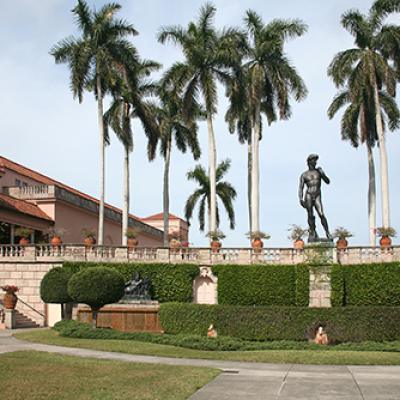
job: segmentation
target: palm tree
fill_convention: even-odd
[[[183,102],[175,87],[168,88],[167,84],[161,84],[158,90],[158,95],[161,104],[156,109],[157,120],[159,128],[159,133],[160,153],[164,160],[163,200],[164,246],[168,248],[169,236],[169,175],[172,145],[174,140],[176,146],[182,153],[186,153],[187,149],[191,151],[195,160],[199,159],[201,153],[197,137],[197,125],[193,119],[188,125],[182,115]],[[198,109],[193,118],[199,118],[201,114],[201,110],[197,106]],[[157,144],[151,146],[154,153],[156,149]]]
[[[186,202],[185,209],[185,217],[189,223],[192,217],[194,209],[199,200],[199,206],[198,217],[201,231],[204,231],[205,223],[205,211],[207,205],[208,214],[209,232],[216,232],[216,229],[211,229],[210,218],[211,220],[210,199],[210,179],[205,170],[201,165],[198,165],[187,173],[187,179],[197,182],[199,186],[192,195],[190,195]],[[221,180],[230,168],[230,160],[228,159],[219,164],[216,171],[216,181],[217,179],[216,191],[217,195],[220,199],[228,215],[230,223],[230,229],[234,229],[235,225],[235,215],[232,202],[236,199],[236,191],[230,183]],[[220,220],[218,207],[217,205],[216,220],[216,228],[218,228]]]
[[[249,104],[246,100],[248,97],[247,88],[248,90],[247,78],[245,68],[240,66],[236,68],[227,88],[227,95],[229,99],[229,106],[225,116],[225,119],[228,124],[230,133],[237,133],[238,140],[242,144],[247,143],[247,194],[248,208],[249,230],[252,233],[252,218],[251,195],[252,190],[251,185],[252,162],[251,127]]]
[[[119,68],[121,79],[118,84],[112,87],[114,98],[110,107],[104,116],[106,141],[109,142],[108,125],[112,128],[116,135],[123,145],[125,150],[124,163],[124,192],[122,222],[122,245],[127,246],[127,236],[129,213],[130,191],[129,164],[129,156],[133,149],[133,135],[131,123],[131,118],[139,118],[150,143],[154,143],[158,135],[158,128],[155,122],[155,115],[153,111],[153,105],[145,100],[146,96],[151,95],[155,90],[155,84],[146,79],[152,72],[158,70],[161,66],[157,63],[149,60],[141,61],[136,58],[132,58]]]
[[[343,87],[346,83],[349,87],[362,86],[369,87],[372,93],[374,116],[379,147],[381,171],[382,213],[382,225],[386,228],[390,226],[389,188],[388,179],[388,166],[384,130],[384,125],[381,114],[381,91],[385,87],[388,95],[394,97],[398,77],[395,69],[391,64],[389,59],[395,52],[388,50],[397,48],[394,41],[398,40],[395,35],[387,34],[397,29],[390,25],[383,25],[385,17],[391,13],[400,10],[400,0],[377,0],[371,8],[368,15],[363,15],[359,10],[350,10],[343,14],[341,21],[343,26],[355,39],[356,47],[338,53],[329,66],[328,73],[332,78],[337,87]]]
[[[259,143],[261,139],[262,124],[261,115],[265,114],[269,124],[276,121],[278,113],[280,119],[288,119],[291,114],[289,99],[291,95],[298,101],[304,99],[307,93],[305,85],[295,68],[291,65],[284,52],[283,47],[287,39],[301,36],[305,33],[307,28],[305,24],[298,20],[274,20],[265,26],[260,15],[249,9],[246,14],[245,21],[249,37],[246,62],[242,67],[242,71],[236,75],[240,81],[234,80],[229,89],[231,105],[226,118],[230,121],[231,130],[235,126],[241,136],[246,138],[251,147],[251,180],[250,184],[251,190],[251,232],[260,232],[259,213]]]
[[[74,98],[78,97],[79,102],[82,102],[84,90],[93,90],[98,104],[98,117],[100,148],[100,193],[98,239],[99,246],[103,244],[104,230],[104,200],[105,144],[103,118],[103,101],[105,93],[115,81],[115,65],[123,64],[124,60],[129,59],[129,55],[135,53],[135,49],[126,38],[129,35],[136,35],[137,31],[132,26],[123,20],[115,18],[115,13],[122,7],[116,3],[105,4],[100,10],[90,10],[85,0],[78,0],[78,4],[72,9],[77,25],[82,34],[80,38],[69,37],[62,40],[53,47],[50,54],[54,56],[56,63],[68,63],[71,73],[71,86]]]
[[[369,231],[370,246],[376,246],[376,198],[375,169],[372,149],[377,141],[378,137],[375,118],[375,106],[373,90],[367,81],[362,84],[358,84],[348,88],[338,93],[335,97],[328,110],[328,114],[329,118],[333,118],[336,113],[343,107],[348,105],[342,117],[341,126],[341,134],[343,140],[348,140],[354,147],[358,147],[359,143],[365,143],[367,148],[369,180],[368,197],[368,209]],[[396,129],[400,123],[400,113],[394,99],[385,92],[381,90],[379,93],[379,102],[381,106],[380,114],[383,121],[387,121],[388,126],[390,130]]]
[[[213,118],[217,110],[217,92],[216,81],[227,82],[229,76],[227,68],[236,65],[240,56],[238,49],[242,49],[246,39],[242,33],[234,29],[226,29],[221,32],[216,31],[213,25],[216,8],[207,2],[201,9],[197,23],[191,22],[186,29],[180,26],[163,27],[158,35],[158,39],[162,44],[169,40],[181,46],[185,58],[185,62],[178,62],[173,65],[165,79],[174,78],[179,82],[179,87],[183,92],[183,115],[186,120],[190,120],[200,93],[205,105],[208,133],[209,166],[210,202],[210,231],[215,231],[217,226],[216,205],[216,165],[217,161],[215,138],[213,126]]]

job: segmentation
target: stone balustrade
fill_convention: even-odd
[[[126,247],[104,246],[95,246],[88,248],[80,244],[64,244],[60,246],[40,245],[21,246],[17,245],[0,245],[0,262],[16,261],[21,262],[47,262],[80,261],[129,262],[156,262],[177,264],[182,263],[192,263],[200,265],[231,264],[279,264],[283,265],[303,263],[309,261],[307,251],[290,248],[267,248],[260,250],[254,250],[250,248],[222,248],[216,253],[209,248],[182,248],[178,249],[160,248],[148,248],[140,247],[132,250]],[[333,262],[344,264],[356,264],[400,261],[400,246],[393,246],[389,248],[371,247],[350,247],[345,250],[330,249]]]

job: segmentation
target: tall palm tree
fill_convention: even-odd
[[[98,239],[99,246],[103,244],[104,232],[104,209],[105,181],[104,177],[105,167],[105,146],[103,116],[103,102],[104,96],[110,86],[114,84],[115,76],[115,66],[124,62],[135,50],[131,43],[126,39],[129,35],[136,35],[137,31],[124,20],[114,18],[116,13],[121,7],[118,3],[105,4],[100,10],[90,10],[85,0],[78,0],[78,4],[71,10],[81,34],[81,38],[69,37],[62,40],[53,47],[50,54],[54,56],[56,63],[68,63],[71,74],[71,87],[74,98],[78,97],[79,102],[82,102],[84,90],[93,90],[98,104],[98,118],[100,149],[100,193]]]
[[[368,82],[364,82],[361,86],[359,83],[340,92],[336,95],[328,110],[328,115],[331,119],[342,107],[347,106],[342,117],[341,124],[341,134],[343,140],[348,140],[354,147],[358,147],[359,143],[365,143],[367,148],[369,181],[368,194],[368,209],[369,231],[370,246],[376,246],[376,198],[375,169],[372,149],[379,138],[376,130],[374,93]],[[379,93],[379,102],[381,106],[380,114],[383,121],[387,121],[388,126],[390,130],[396,129],[400,124],[400,113],[397,107],[395,100],[382,90]]]
[[[162,44],[169,40],[181,46],[185,58],[185,62],[177,62],[171,68],[169,73],[170,77],[174,77],[179,83],[180,88],[183,92],[183,114],[186,120],[191,118],[200,93],[204,101],[208,133],[210,201],[210,231],[215,231],[217,226],[216,217],[216,166],[217,160],[215,138],[213,126],[213,118],[217,110],[217,89],[216,84],[217,80],[224,83],[228,80],[229,76],[227,68],[237,64],[240,54],[238,50],[242,48],[246,37],[240,32],[231,28],[218,32],[213,25],[216,8],[207,2],[201,9],[199,18],[197,22],[191,22],[186,29],[180,26],[163,27],[158,35],[158,39]],[[168,75],[164,78],[168,80]]]
[[[373,94],[374,110],[374,117],[379,146],[380,158],[382,205],[382,225],[386,228],[390,226],[389,187],[388,178],[388,165],[383,122],[381,114],[381,103],[380,92],[384,87],[389,96],[394,97],[398,77],[396,71],[389,58],[392,54],[388,49],[395,47],[396,36],[390,34],[395,28],[384,24],[385,17],[392,13],[400,10],[400,0],[377,0],[371,8],[367,16],[356,10],[351,10],[344,13],[341,20],[343,27],[354,37],[356,47],[338,53],[329,66],[328,73],[332,78],[337,87],[342,87],[347,84],[351,87],[364,85],[369,87]]]
[[[292,95],[296,101],[304,100],[307,90],[303,81],[284,53],[284,45],[286,40],[303,35],[307,29],[306,25],[298,20],[275,20],[265,25],[261,17],[252,10],[247,10],[245,20],[245,24],[248,32],[249,40],[247,51],[247,57],[240,73],[235,76],[239,78],[239,82],[234,82],[229,89],[230,93],[231,105],[226,118],[231,121],[231,130],[235,125],[241,136],[246,137],[251,147],[251,232],[260,232],[259,211],[259,143],[261,139],[262,125],[261,115],[265,114],[269,124],[275,121],[278,115],[280,119],[287,119],[291,116],[290,101]]]
[[[193,155],[195,160],[199,159],[201,153],[197,137],[197,126],[195,119],[201,116],[201,112],[200,107],[196,106],[197,110],[192,116],[193,120],[189,124],[185,123],[182,112],[183,106],[183,101],[175,87],[169,87],[165,84],[161,84],[158,89],[158,96],[160,100],[160,106],[156,108],[156,117],[159,129],[159,135],[160,153],[164,160],[163,198],[164,247],[168,247],[169,239],[169,175],[172,146],[174,141],[177,149],[184,153],[189,149]],[[150,146],[153,152],[155,152],[157,144]]]
[[[248,94],[247,90],[248,88],[247,77],[245,67],[239,66],[234,69],[232,77],[227,87],[227,94],[229,101],[229,106],[225,116],[225,119],[228,124],[230,133],[237,133],[238,140],[242,144],[247,143],[247,193],[248,209],[249,231],[252,232],[252,215],[251,198],[252,188],[251,183],[252,165],[251,122],[250,118],[251,114],[249,109]]]
[[[199,206],[198,217],[201,231],[204,231],[205,223],[205,216],[206,208],[207,206],[208,214],[209,232],[215,232],[216,229],[212,230],[210,227],[211,212],[210,207],[210,187],[209,183],[210,179],[205,170],[201,165],[197,165],[194,169],[189,171],[187,174],[187,179],[197,182],[199,186],[192,195],[190,195],[186,202],[185,209],[185,217],[189,223],[196,205],[199,201]],[[216,181],[217,179],[216,191],[217,195],[220,199],[228,215],[230,223],[230,228],[234,230],[235,224],[235,215],[233,206],[233,202],[236,198],[237,193],[230,183],[221,180],[230,168],[230,160],[228,159],[219,164],[216,171]],[[220,220],[218,207],[217,205],[216,220],[216,228],[218,228]]]
[[[154,143],[158,135],[158,128],[155,122],[155,115],[153,111],[153,105],[146,100],[146,96],[151,95],[155,90],[155,84],[147,80],[148,75],[160,68],[160,64],[149,60],[141,61],[136,58],[132,58],[124,64],[120,66],[119,70],[121,79],[118,83],[112,87],[113,97],[113,101],[110,107],[104,115],[106,141],[109,142],[108,125],[112,128],[116,135],[123,145],[125,150],[124,161],[124,192],[122,222],[122,245],[127,246],[127,236],[129,213],[130,193],[129,162],[129,156],[133,149],[133,134],[131,122],[132,118],[138,118],[141,122],[146,135],[149,139],[149,143]]]

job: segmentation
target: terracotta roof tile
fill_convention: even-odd
[[[143,220],[158,220],[163,219],[163,213],[159,213],[143,218],[141,219]],[[169,213],[169,220],[175,220],[173,219],[183,220],[183,219],[171,213]]]
[[[0,208],[4,208],[10,210],[18,212],[38,218],[43,219],[50,221],[54,220],[49,216],[37,206],[26,201],[14,198],[0,192]]]

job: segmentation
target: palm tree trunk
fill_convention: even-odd
[[[248,199],[248,207],[249,227],[249,232],[252,232],[252,210],[251,201],[252,191],[251,193],[252,187],[252,145],[251,134],[248,140],[247,156],[248,158],[247,166],[248,177],[248,191],[247,195]]]
[[[375,80],[374,85],[374,94],[376,126],[378,135],[380,158],[381,182],[382,208],[382,226],[385,228],[390,227],[390,217],[389,194],[388,171],[388,167],[387,154],[385,140],[381,115],[381,109],[380,105],[378,89],[377,85]]]
[[[215,137],[213,129],[213,124],[211,112],[207,112],[208,137],[209,151],[209,167],[210,189],[210,219],[209,223],[210,231],[216,231],[217,228],[216,223],[216,150]]]
[[[169,189],[169,171],[170,165],[171,147],[171,143],[170,139],[167,143],[167,145],[164,163],[164,177],[163,200],[163,213],[164,233],[163,238],[164,236],[164,247],[169,247]]]
[[[376,246],[376,194],[375,171],[374,160],[372,151],[371,147],[367,142],[368,164],[369,177],[368,198],[368,209],[369,231],[369,236],[370,246]]]
[[[127,237],[129,209],[130,190],[129,186],[129,149],[126,145],[125,149],[124,166],[124,190],[123,203],[122,226],[122,246],[127,246]]]
[[[103,96],[101,84],[101,79],[99,74],[97,74],[97,82],[98,108],[98,118],[100,141],[100,195],[99,212],[98,235],[98,244],[103,246],[104,230],[104,210],[105,188],[105,142],[104,137],[103,114]]]
[[[256,104],[254,125],[252,131],[252,160],[251,183],[251,210],[252,220],[251,222],[252,232],[260,231],[259,210],[259,151],[260,129],[260,105]]]

